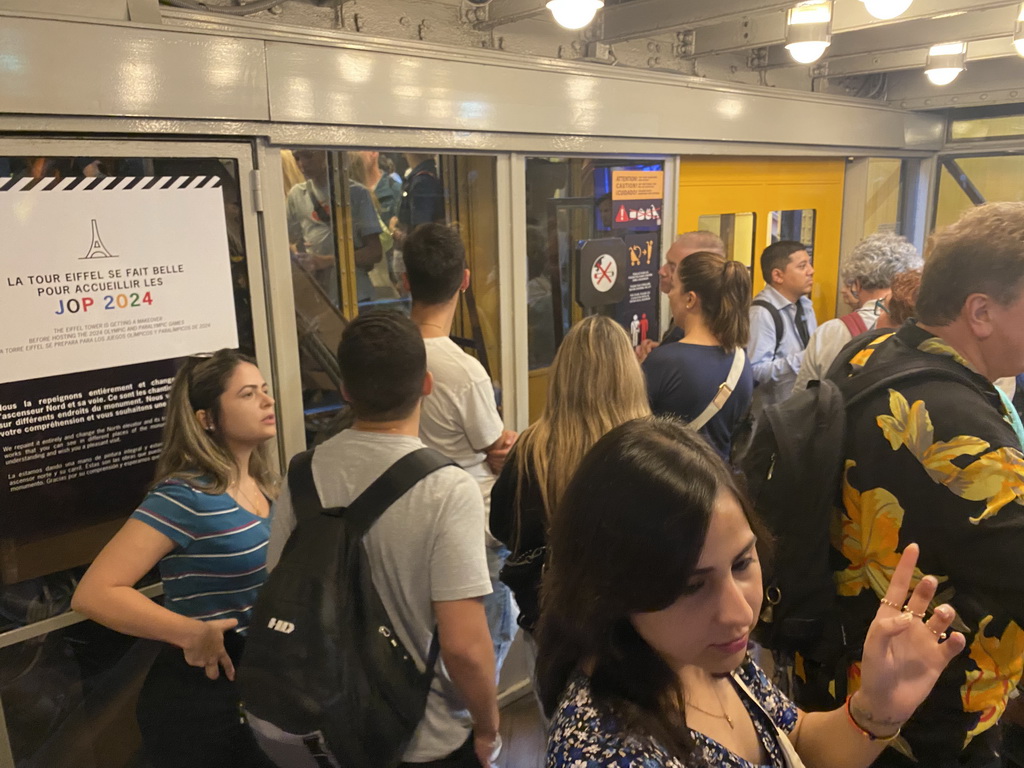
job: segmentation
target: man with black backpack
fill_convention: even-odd
[[[796,702],[804,707],[828,708],[857,690],[862,642],[902,551],[910,542],[921,544],[920,573],[933,573],[940,580],[935,605],[948,601],[957,611],[956,629],[967,636],[967,649],[947,667],[927,700],[907,723],[875,765],[889,767],[986,768],[999,765],[999,720],[1021,676],[1024,648],[1024,571],[1020,566],[1024,545],[1024,427],[1011,403],[991,382],[1024,371],[1024,203],[998,203],[977,207],[931,238],[916,306],[917,317],[892,334],[855,339],[840,355],[825,381],[765,413],[775,427],[776,444],[766,471],[753,475],[755,494],[777,532],[786,528],[785,519],[800,518],[803,531],[792,529],[779,536],[786,558],[770,577],[767,643],[798,648],[794,677]],[[840,502],[831,521],[831,563],[823,561],[828,545],[808,543],[831,497],[805,509],[800,503],[816,476],[838,477]],[[809,474],[800,490],[783,425],[786,416],[801,438]],[[802,606],[792,603],[804,587],[821,578],[826,587]],[[776,483],[789,478],[788,494]]]
[[[499,746],[494,656],[481,598],[491,592],[484,542],[484,510],[480,491],[467,473],[425,446],[418,437],[421,400],[432,391],[424,346],[416,325],[396,312],[371,312],[358,317],[347,326],[337,352],[344,393],[354,412],[354,425],[316,448],[311,461],[312,501],[299,490],[301,454],[293,460],[288,482],[276,502],[267,560],[272,572],[255,610],[260,623],[240,673],[243,696],[262,747],[283,768],[339,765],[354,768],[403,765],[472,768],[489,765]],[[367,584],[335,583],[333,544],[317,550],[317,538],[325,539],[337,519],[351,528],[366,520],[347,556],[364,559],[369,569],[356,575]],[[410,676],[430,687],[418,712],[403,730],[392,706],[409,692],[400,686],[387,688],[378,680],[411,659],[416,664]],[[337,591],[338,610],[328,601],[304,612],[294,605],[304,599],[301,579],[312,572],[306,593]],[[364,619],[365,604],[378,598],[384,612],[377,625]],[[348,625],[366,620],[366,643]],[[389,496],[377,494],[380,484],[397,477]],[[322,626],[314,617],[336,614],[337,624]],[[312,616],[305,629],[292,615]],[[366,503],[368,496],[385,500]]]

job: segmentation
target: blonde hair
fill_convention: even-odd
[[[553,362],[547,400],[541,417],[523,432],[514,449],[518,456],[518,489],[525,486],[528,467],[534,470],[548,521],[555,512],[564,492],[583,457],[597,440],[617,425],[651,413],[644,376],[624,328],[608,317],[596,315],[585,318],[569,331],[557,352]]]
[[[220,399],[232,374],[239,365],[245,363],[256,364],[252,359],[234,350],[222,349],[208,357],[189,357],[176,374],[169,393],[161,452],[158,460],[153,487],[169,479],[179,479],[207,493],[222,494],[237,478],[238,471],[233,456],[219,436],[219,430],[205,431],[196,412],[205,410],[216,428],[220,419]],[[265,495],[272,499],[276,497],[279,480],[268,459],[267,443],[263,443],[252,452],[249,463],[249,472]]]

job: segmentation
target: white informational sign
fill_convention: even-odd
[[[237,346],[237,332],[222,191],[216,177],[110,178],[86,189],[39,188],[22,192],[23,183],[0,178],[0,224],[0,383],[147,362]]]

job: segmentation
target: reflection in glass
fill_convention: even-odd
[[[614,317],[627,330],[641,328],[652,337],[658,337],[658,306],[657,271],[660,265],[661,209],[663,194],[663,164],[659,162],[632,162],[612,159],[584,158],[528,158],[526,164],[526,235],[528,351],[531,421],[538,416],[546,396],[547,370],[568,328],[588,314],[599,313]],[[621,267],[628,284],[627,298],[615,304],[599,305],[587,310],[578,303],[580,280],[585,280],[577,252],[582,242],[606,238],[623,239],[628,256]]]
[[[496,161],[491,157],[396,153],[373,150],[348,151],[295,149],[281,151],[288,203],[287,208],[307,443],[318,444],[349,424],[351,417],[340,396],[340,380],[335,353],[347,320],[368,309],[388,309],[408,313],[410,301],[404,286],[401,248],[408,233],[424,222],[442,222],[458,228],[466,246],[472,279],[456,313],[452,338],[480,360],[496,382],[500,376],[498,368],[499,315],[498,311],[496,205]]]
[[[0,649],[0,696],[15,763],[18,768],[40,766],[51,768],[145,768],[134,712],[139,689],[160,644],[127,637],[87,621]]]
[[[813,256],[815,225],[815,210],[798,210],[772,211],[769,215],[769,221],[768,240],[764,246],[784,240],[795,241],[805,244],[808,254]]]
[[[712,232],[721,237],[726,246],[726,254],[727,258],[741,262],[749,268],[753,268],[754,258],[757,249],[755,239],[756,214],[749,212],[711,215],[701,215],[698,219],[698,229]]]

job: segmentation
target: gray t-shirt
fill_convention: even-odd
[[[484,511],[480,492],[470,476],[457,467],[446,467],[429,475],[389,508],[372,527],[365,540],[373,582],[403,644],[423,667],[436,625],[432,602],[477,598],[491,593],[484,543]],[[418,438],[381,434],[349,429],[340,433],[315,449],[312,475],[324,507],[346,506],[398,459],[424,445]],[[444,666],[439,660],[425,715],[402,759],[408,762],[425,762],[439,759],[456,750],[469,737],[470,723],[463,704]],[[268,550],[268,568],[274,568],[296,521],[286,486],[275,504]]]

